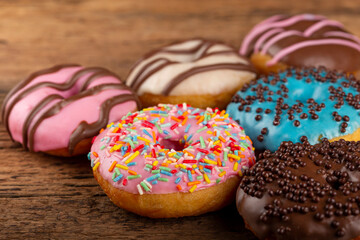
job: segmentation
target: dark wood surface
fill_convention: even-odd
[[[198,36],[226,41],[234,46],[239,47],[241,39],[254,24],[274,14],[283,13],[291,14],[304,12],[319,13],[343,22],[350,31],[360,36],[360,2],[355,0],[327,0],[305,1],[294,0],[280,1],[259,0],[235,1],[217,1],[213,0],[195,1],[188,0],[174,1],[149,0],[99,1],[68,0],[56,1],[0,0],[0,103],[10,88],[34,71],[61,63],[78,63],[88,66],[102,66],[110,69],[125,78],[131,65],[147,51],[172,41]],[[39,153],[31,153],[24,150],[17,144],[11,142],[2,124],[0,130],[0,239],[91,239],[104,237],[114,239],[254,239],[253,235],[244,228],[244,224],[237,212],[234,204],[220,211],[196,217],[154,220],[134,215],[113,205],[95,181],[86,157],[66,158],[58,158]]]

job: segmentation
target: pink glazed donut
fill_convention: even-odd
[[[138,107],[138,99],[129,88],[125,86],[115,74],[105,69],[97,67],[85,68],[79,65],[69,64],[67,65],[60,65],[34,73],[11,90],[4,100],[2,108],[2,120],[12,140],[21,143],[25,149],[36,152],[44,152],[59,156],[72,156],[87,153],[90,149],[92,137],[109,122],[116,121],[131,111],[136,111]]]
[[[110,125],[96,138],[88,156],[91,161],[95,177],[105,192],[116,205],[137,214],[154,218],[166,218],[198,215],[207,212],[217,210],[233,201],[243,170],[251,167],[256,162],[251,141],[242,128],[223,111],[209,109],[205,110],[190,107],[184,103],[180,105],[160,105],[156,107],[151,107],[124,117],[118,122]]]

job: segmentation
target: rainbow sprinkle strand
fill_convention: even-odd
[[[94,171],[98,171],[116,187],[121,189],[126,187],[127,191],[140,194],[156,193],[193,192],[224,181],[228,178],[237,175],[242,177],[242,171],[252,166],[255,161],[251,139],[245,135],[243,128],[237,124],[223,111],[209,109],[203,110],[191,107],[185,104],[173,105],[165,105],[161,104],[157,107],[148,108],[141,111],[124,116],[119,122],[109,124],[106,129],[97,137],[91,151],[88,156]]]

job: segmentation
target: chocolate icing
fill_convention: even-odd
[[[137,70],[137,66],[142,62],[155,55],[161,53],[167,53],[183,55],[188,54],[194,54],[200,51],[202,53],[195,59],[197,60],[214,55],[235,54],[240,58],[245,59],[248,63],[248,60],[244,58],[237,54],[235,49],[231,50],[213,52],[208,54],[208,50],[212,47],[217,44],[225,45],[224,43],[216,41],[209,41],[202,39],[192,39],[189,40],[173,43],[150,53],[146,54],[143,58],[139,60],[131,70],[129,74],[128,78],[134,70]],[[248,65],[240,63],[233,64],[229,64],[225,63],[223,64],[215,64],[199,67],[195,67],[185,72],[180,73],[179,75],[171,78],[169,78],[169,82],[166,88],[162,90],[162,95],[169,95],[174,88],[180,83],[193,75],[204,72],[209,71],[229,69],[231,70],[246,71],[256,73],[255,68],[249,63]],[[180,63],[180,61],[172,61],[166,58],[162,57],[153,60],[146,64],[138,71],[133,80],[129,85],[134,91],[138,91],[144,82],[145,83],[148,78],[166,67],[171,65]],[[194,41],[200,41],[200,43],[194,47],[189,49],[170,50],[166,48],[174,45],[196,40]],[[158,64],[159,63],[161,64],[153,69],[150,68],[155,64]],[[230,46],[226,45],[228,47],[232,49]],[[143,74],[148,71],[145,75]]]
[[[259,239],[352,239],[360,235],[360,182],[360,152],[360,142],[349,142],[342,140],[330,143],[327,139],[323,139],[321,143],[311,146],[304,136],[301,143],[284,142],[274,154],[267,149],[259,158],[254,167],[244,173],[244,177],[239,187],[237,197],[237,205],[239,212],[249,227]]]
[[[274,56],[284,49],[303,42],[312,41],[314,43],[286,54],[280,61],[291,66],[324,66],[330,69],[335,69],[352,72],[358,70],[360,65],[360,51],[345,44],[335,43],[337,42],[315,45],[315,42],[319,40],[346,40],[346,42],[355,44],[360,47],[359,41],[356,37],[352,35],[337,22],[329,20],[321,16],[306,14],[292,17],[302,17],[300,21],[280,27],[276,27],[275,24],[280,24],[292,18],[288,16],[283,16],[275,21],[260,24],[254,27],[254,29],[264,27],[252,40],[247,47],[243,42],[241,53],[248,56],[256,52],[255,45],[261,37],[270,32],[279,29],[279,31],[270,35],[261,45],[258,51],[262,53],[263,48],[271,39],[287,32],[295,32],[291,34],[275,42],[265,51],[267,55]],[[301,35],[297,35],[296,30],[303,34],[307,31],[306,30],[321,22],[328,22],[317,29],[308,36]],[[349,35],[352,37],[345,37],[340,35],[343,34]],[[339,35],[332,35],[334,33],[341,34]]]
[[[23,146],[33,151],[33,138],[37,128],[43,120],[52,116],[59,112],[65,106],[81,98],[97,94],[103,90],[110,89],[123,89],[132,92],[132,90],[126,86],[122,84],[120,78],[113,73],[103,68],[97,67],[93,67],[81,69],[73,74],[65,83],[41,82],[30,87],[21,92],[20,94],[9,103],[11,96],[26,87],[33,80],[39,76],[42,75],[56,72],[64,68],[71,67],[77,67],[81,65],[70,64],[65,65],[60,65],[44,70],[35,73],[12,89],[6,97],[2,107],[2,119],[11,138],[12,138],[8,122],[10,113],[13,108],[19,101],[38,89],[46,87],[56,89],[62,91],[68,90],[73,87],[80,78],[85,75],[91,73],[87,78],[79,89],[80,93],[69,98],[65,99],[60,95],[56,94],[49,95],[34,107],[25,119],[22,130]],[[113,97],[102,103],[98,121],[92,124],[81,122],[70,137],[68,149],[70,154],[72,153],[77,143],[79,143],[82,139],[94,136],[101,128],[105,126],[108,120],[108,115],[113,106],[128,101],[135,101],[139,108],[139,99],[133,94],[125,94]],[[103,84],[87,89],[93,81],[104,76],[112,76],[119,80],[119,84]],[[43,107],[55,99],[61,99],[63,100],[57,103],[40,116],[29,131],[30,126],[35,117]],[[83,130],[79,134],[79,128]]]

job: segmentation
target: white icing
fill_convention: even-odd
[[[137,92],[140,95],[144,93],[159,94],[167,87],[170,81],[180,74],[188,71],[192,68],[217,64],[232,64],[236,63],[249,65],[249,62],[239,55],[230,47],[220,43],[216,43],[209,48],[211,42],[196,39],[187,41],[182,43],[169,46],[145,59],[138,64],[132,71],[127,79],[126,84],[130,86],[140,71],[144,72],[138,77],[142,78],[148,74],[151,73],[146,79]],[[255,78],[255,74],[251,72],[243,70],[217,69],[215,70],[198,73],[192,75],[173,88],[169,95],[198,95],[209,94],[214,95],[237,88],[244,83],[249,81]],[[190,53],[183,53],[183,51],[194,49],[201,45],[202,45],[196,52]],[[155,70],[167,62],[167,61],[174,62],[156,71]],[[165,52],[167,51],[175,51],[173,52]]]

